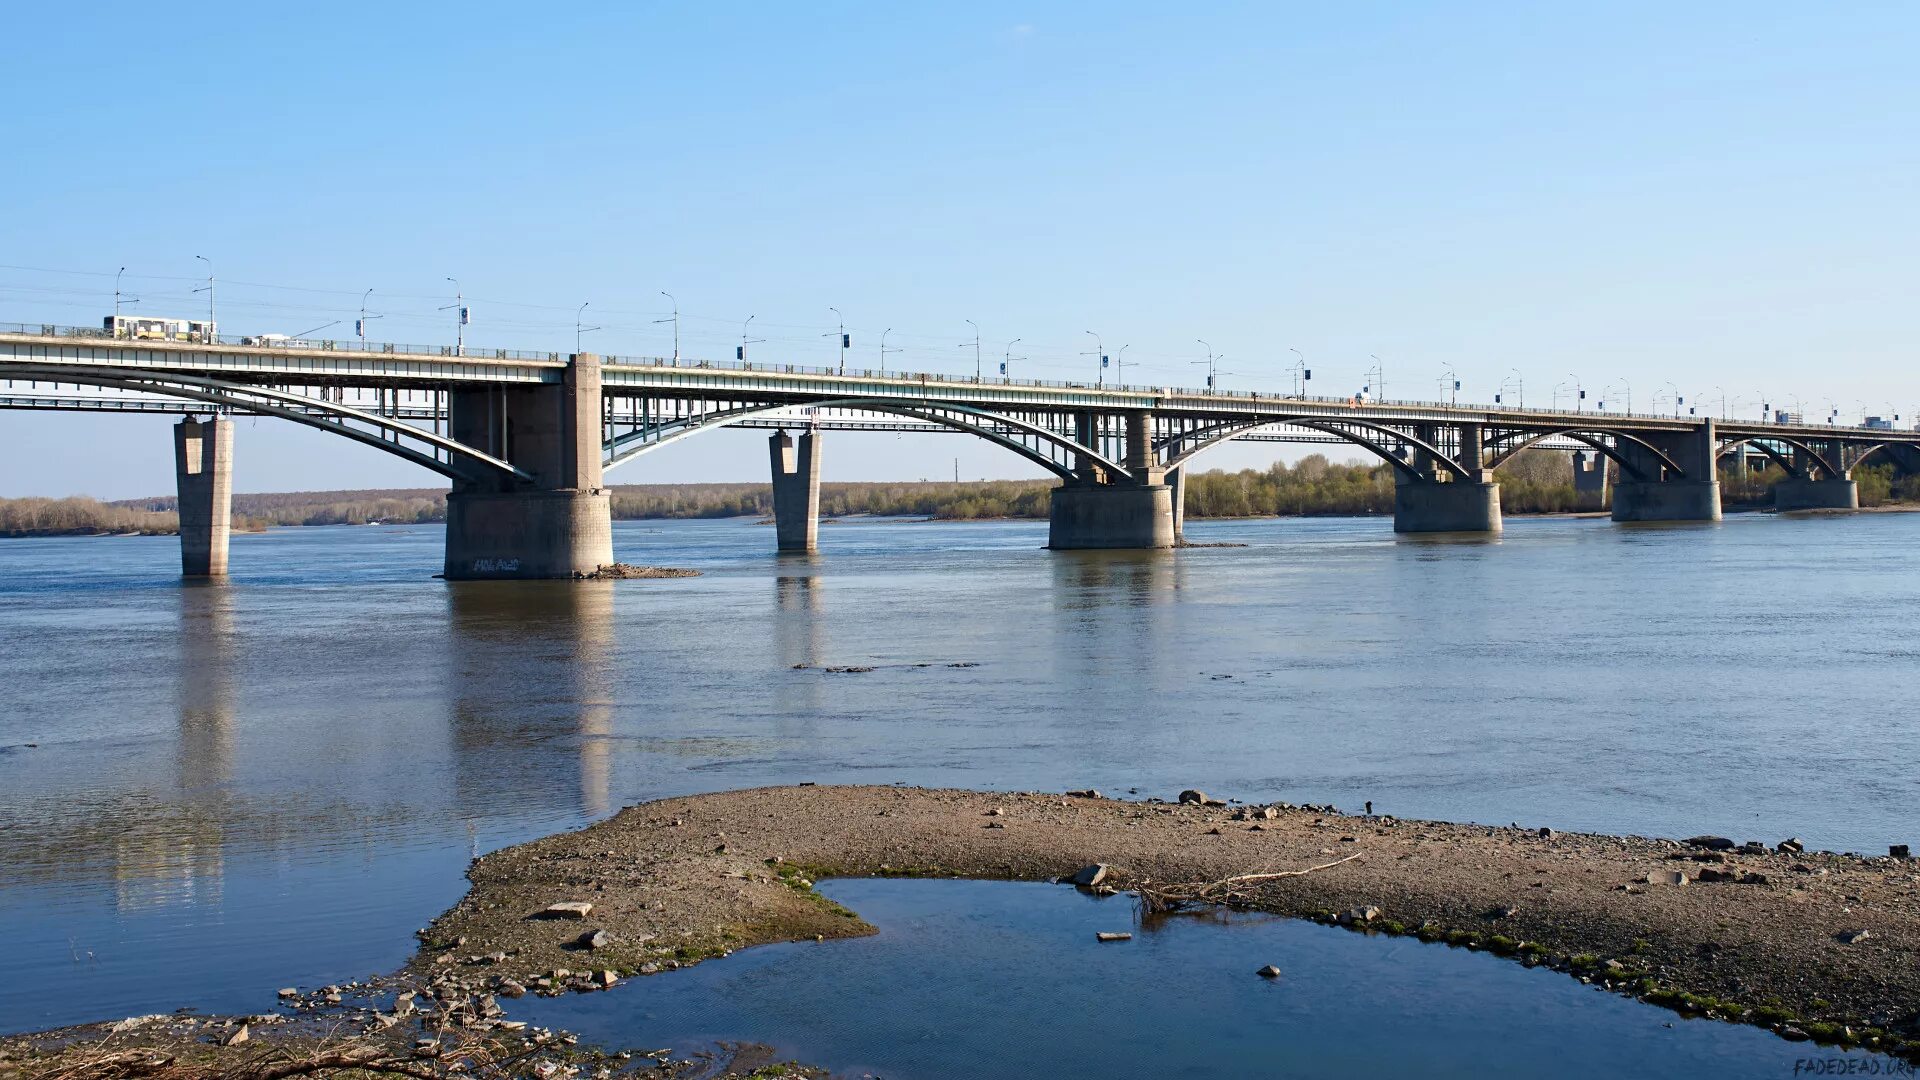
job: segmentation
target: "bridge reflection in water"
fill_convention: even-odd
[[[560,779],[546,764],[558,758],[576,760],[580,812],[591,819],[611,813],[610,778],[617,693],[614,676],[614,582],[513,581],[488,584],[454,583],[447,587],[450,638],[448,682],[452,691],[452,737],[456,775],[453,793],[465,816],[491,813],[498,792],[524,785],[531,775],[543,784]]]

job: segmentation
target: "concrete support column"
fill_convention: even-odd
[[[1641,522],[1718,521],[1722,519],[1720,488],[1717,470],[1717,433],[1714,419],[1703,420],[1692,432],[1676,432],[1657,439],[1648,438],[1682,470],[1677,475],[1663,465],[1658,457],[1624,441],[1619,449],[1633,465],[1639,475],[1631,476],[1624,471],[1613,492],[1611,518],[1617,522]]]
[[[1575,492],[1575,510],[1583,512],[1595,512],[1609,509],[1608,459],[1597,451],[1576,451],[1571,455],[1573,470],[1573,484]]]
[[[1184,542],[1184,499],[1186,482],[1184,468],[1169,470],[1166,478],[1170,491],[1170,498],[1174,537],[1176,545]]]
[[[1097,450],[1099,439],[1098,416],[1091,411],[1084,410],[1073,414],[1074,440],[1082,446]],[[1076,457],[1075,471],[1082,482],[1093,484],[1104,482],[1103,470],[1096,464],[1094,458],[1085,453],[1078,453]]]
[[[1125,467],[1138,479],[1144,479],[1154,467],[1154,458],[1152,441],[1153,427],[1152,413],[1144,410],[1137,410],[1125,414]]]
[[[609,494],[602,485],[603,393],[599,358],[590,354],[573,355],[559,383],[462,389],[449,394],[449,433],[460,442],[504,457],[531,476],[529,481],[497,474],[456,481],[449,495],[444,576],[451,580],[499,578],[568,578],[590,574],[613,562]]]
[[[1448,481],[1417,478],[1395,468],[1394,532],[1399,533],[1499,533],[1503,528],[1498,483],[1493,482],[1491,470],[1475,470],[1471,480],[1449,475]]]
[[[1053,489],[1050,498],[1049,548],[1055,550],[1172,548],[1176,545],[1171,486],[1164,484],[1121,484],[1087,485],[1071,483]]]
[[[811,431],[802,434],[797,443],[782,429],[770,438],[773,501],[778,550],[782,552],[811,552],[817,549],[819,494],[819,469],[818,434]]]
[[[1485,464],[1483,429],[1482,425],[1475,423],[1460,424],[1460,435],[1457,462],[1460,466],[1471,471],[1481,470]]]
[[[183,577],[222,577],[227,574],[231,518],[231,474],[234,431],[232,421],[215,417],[203,422],[188,418],[175,426],[177,498]]]
[[[1826,511],[1849,511],[1859,509],[1857,483],[1850,479],[1808,479],[1801,477],[1787,477],[1776,483],[1773,491],[1776,511],[1784,512],[1821,510]]]

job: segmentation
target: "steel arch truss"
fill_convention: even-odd
[[[1659,462],[1661,467],[1675,476],[1685,476],[1685,472],[1671,456],[1658,447],[1634,435],[1603,429],[1583,429],[1562,428],[1543,431],[1528,429],[1506,429],[1488,437],[1486,444],[1490,456],[1487,468],[1498,469],[1520,452],[1549,439],[1566,438],[1590,447],[1619,465],[1623,473],[1639,480],[1653,480],[1659,478],[1650,476],[1618,448],[1621,443],[1631,444]],[[1513,439],[1521,440],[1502,449],[1498,445]]]
[[[3,373],[10,378],[75,384],[199,401],[219,409],[281,418],[336,434],[377,448],[457,480],[473,480],[493,475],[531,482],[534,477],[509,462],[437,433],[429,432],[397,418],[289,390],[173,373],[162,374],[63,365],[45,368],[7,365]]]
[[[1104,435],[1095,438],[1095,446],[1082,445],[1069,430],[1071,415],[1052,412],[991,412],[966,406],[901,399],[846,398],[809,401],[716,401],[682,398],[608,397],[604,469],[612,469],[636,457],[695,434],[784,411],[792,412],[795,427],[810,423],[806,411],[823,409],[899,416],[978,436],[1012,451],[1065,479],[1075,478],[1083,464],[1091,464],[1119,477],[1130,473],[1101,445],[1113,441]]]
[[[1178,468],[1197,455],[1216,446],[1264,428],[1283,426],[1311,429],[1340,438],[1370,451],[1400,472],[1422,481],[1429,478],[1408,460],[1408,450],[1417,451],[1436,466],[1459,479],[1471,479],[1468,472],[1445,449],[1414,433],[1371,421],[1315,415],[1310,416],[1243,418],[1221,420],[1204,418],[1163,421],[1164,433],[1154,441],[1155,458],[1168,470]]]
[[[1716,460],[1744,445],[1752,446],[1768,458],[1781,466],[1788,475],[1812,479],[1804,476],[1804,464],[1810,463],[1827,479],[1849,479],[1853,468],[1885,444],[1876,443],[1849,457],[1847,443],[1834,447],[1841,460],[1834,461],[1811,444],[1801,439],[1780,435],[1768,435],[1736,439],[1719,446],[1716,451]],[[1806,456],[1803,462],[1796,462],[1782,446],[1790,450],[1797,450]]]

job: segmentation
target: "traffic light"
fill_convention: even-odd
[[[736,346],[736,361],[744,361],[745,355],[745,345]]]

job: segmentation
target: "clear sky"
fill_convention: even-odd
[[[1037,4],[20,4],[8,13],[9,61],[0,67],[8,166],[0,175],[0,321],[98,324],[120,266],[143,314],[204,311],[193,282],[213,260],[223,332],[297,332],[355,315],[367,287],[386,341],[450,343],[450,275],[463,283],[480,345],[570,350],[580,302],[597,352],[657,355],[672,349],[666,290],[678,296],[684,354],[728,358],[752,314],[755,359],[822,364],[835,360],[832,306],[843,310],[863,367],[890,326],[888,366],[970,373],[973,318],[990,366],[1011,346],[1016,377],[1091,378],[1090,328],[1133,363],[1127,381],[1197,384],[1209,340],[1230,388],[1282,388],[1297,347],[1323,393],[1354,391],[1380,356],[1389,396],[1433,397],[1449,364],[1476,401],[1517,376],[1530,404],[1577,380],[1612,407],[1680,394],[1757,416],[1761,399],[1814,414],[1919,413],[1920,6],[1907,2]],[[155,495],[173,487],[166,420],[0,412],[0,494]],[[436,483],[435,475],[350,442],[266,420],[243,422],[235,474],[240,491]],[[829,435],[826,479],[947,477],[1032,475],[1021,460],[975,439]],[[621,481],[764,480],[764,435],[722,432],[680,444],[616,473]],[[1259,464],[1278,452],[1270,445],[1219,450],[1207,464]]]

